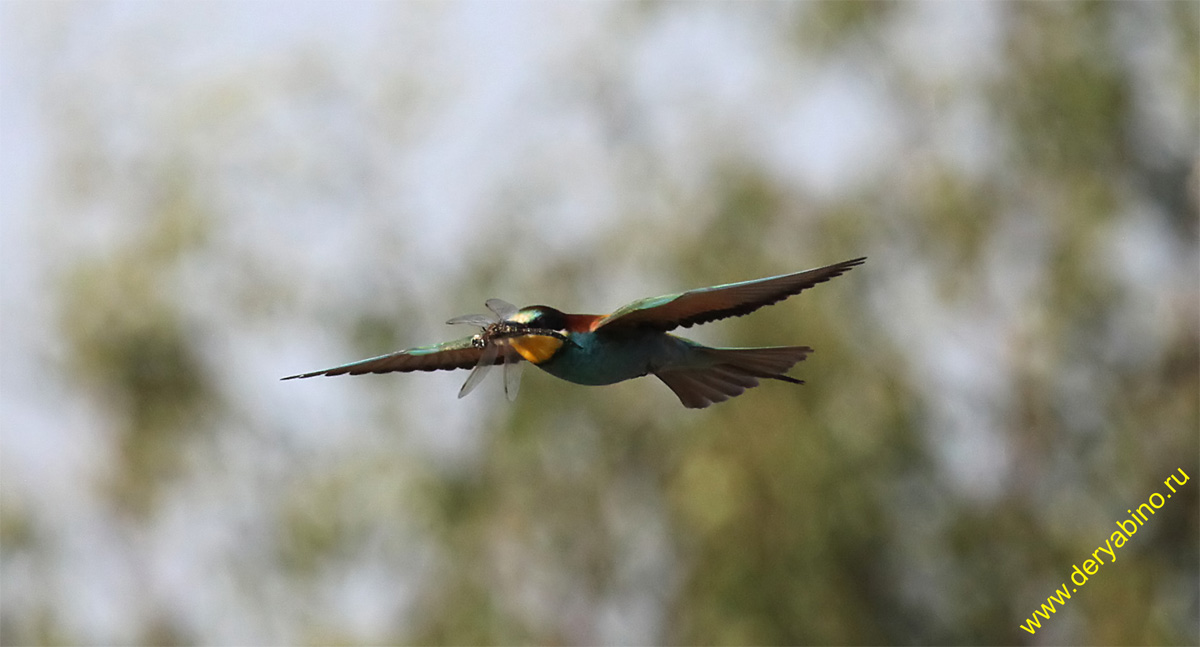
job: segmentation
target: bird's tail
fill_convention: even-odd
[[[721,402],[741,394],[747,389],[758,385],[761,377],[799,384],[804,382],[783,374],[813,351],[810,347],[802,346],[785,347],[741,348],[715,348],[699,347],[694,349],[705,357],[704,365],[694,368],[667,369],[656,371],[655,375],[661,380],[677,395],[684,406],[690,408],[703,408],[717,402]]]

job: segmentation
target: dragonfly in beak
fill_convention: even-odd
[[[460,399],[472,392],[483,380],[491,367],[500,362],[504,365],[504,387],[507,398],[514,402],[518,394],[523,372],[522,356],[538,358],[545,354],[545,349],[552,346],[554,351],[568,337],[562,332],[545,329],[531,328],[528,323],[515,319],[520,310],[517,306],[497,298],[487,299],[485,305],[493,314],[475,314],[458,316],[448,320],[447,324],[463,324],[479,326],[482,330],[471,338],[472,345],[482,350],[479,359],[458,393]]]

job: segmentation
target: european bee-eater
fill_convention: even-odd
[[[736,396],[767,378],[803,385],[802,381],[784,374],[813,350],[806,346],[735,348],[712,348],[669,333],[673,329],[746,314],[782,300],[812,286],[838,276],[866,261],[865,257],[792,274],[704,288],[636,301],[606,315],[568,314],[542,304],[519,309],[499,299],[488,299],[487,306],[495,315],[468,315],[454,318],[446,323],[478,325],[482,332],[456,341],[409,349],[324,370],[290,376],[282,379],[374,373],[424,371],[474,368],[458,395],[463,397],[479,384],[486,370],[496,364],[505,364],[505,387],[510,399],[516,398],[522,358],[563,380],[585,385],[604,385],[652,374],[664,382],[687,408],[703,408]]]

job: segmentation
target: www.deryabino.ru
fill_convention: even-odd
[[[1165,500],[1177,492],[1176,486],[1182,486],[1190,480],[1188,475],[1180,467],[1178,476],[1172,474],[1163,482],[1171,491],[1165,496],[1157,492],[1150,495],[1148,502],[1140,505],[1136,510],[1126,510],[1130,515],[1129,519],[1115,522],[1119,529],[1113,532],[1106,542],[1091,553],[1090,557],[1082,562],[1082,567],[1078,564],[1074,565],[1069,579],[1074,586],[1069,588],[1066,582],[1050,596],[1046,600],[1020,627],[1033,635],[1041,626],[1040,619],[1047,620],[1056,612],[1056,602],[1061,608],[1071,597],[1071,593],[1077,592],[1088,581],[1089,576],[1097,573],[1101,565],[1110,564],[1116,561],[1116,550],[1122,547],[1138,530],[1156,511],[1165,505]]]

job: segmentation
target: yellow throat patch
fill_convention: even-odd
[[[549,335],[526,335],[518,337],[513,337],[507,341],[523,358],[534,364],[539,364],[551,358],[563,344],[563,340]]]

